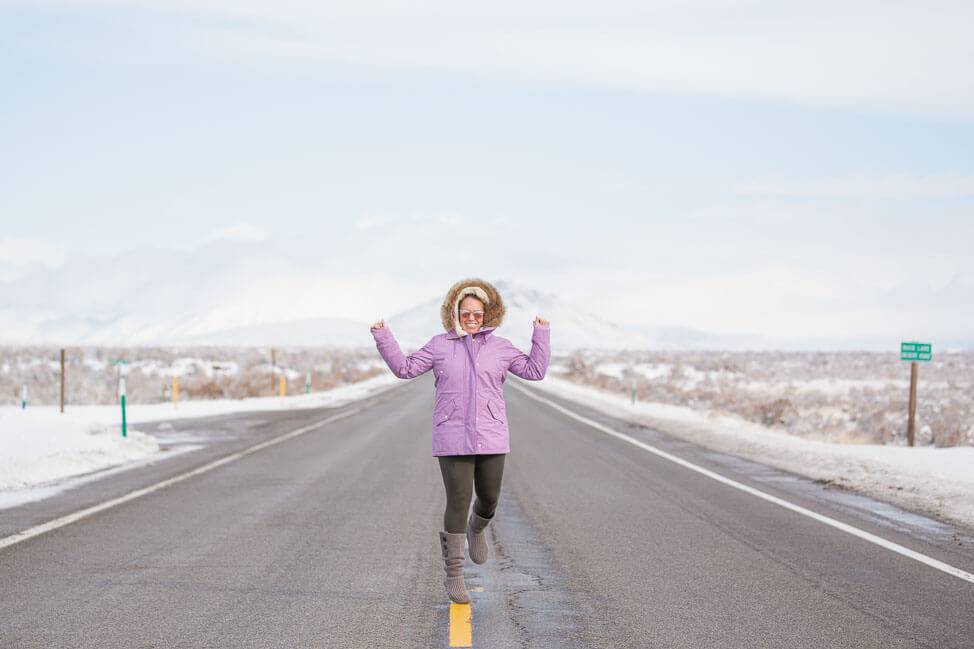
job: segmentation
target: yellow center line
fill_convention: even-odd
[[[470,604],[459,604],[451,601],[450,608],[450,647],[472,647],[472,609]]]

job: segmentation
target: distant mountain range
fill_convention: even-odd
[[[494,283],[505,303],[506,315],[497,333],[509,339],[522,349],[529,349],[534,317],[538,314],[552,322],[552,344],[565,349],[590,348],[639,348],[652,349],[680,347],[685,340],[698,344],[703,341],[716,340],[719,336],[691,329],[670,329],[621,325],[584,311],[553,294],[540,291],[509,280],[500,280]],[[412,347],[422,346],[433,335],[444,332],[440,317],[440,299],[423,303],[387,318],[387,323],[401,342]]]
[[[320,316],[330,288],[326,281],[309,286],[300,279],[313,276],[314,268],[268,243],[227,242],[209,245],[203,250],[180,252],[149,250],[127,252],[113,258],[78,258],[55,270],[42,270],[14,283],[0,283],[0,344],[119,345],[341,346],[345,347],[372,346],[368,322]],[[591,349],[679,349],[880,350],[895,351],[898,341],[847,339],[813,339],[720,334],[691,328],[632,325],[610,321],[556,295],[506,279],[495,281],[508,309],[499,333],[527,351],[535,315],[541,315],[552,322],[552,344],[556,350]],[[443,330],[439,315],[441,298],[435,298],[386,317],[386,322],[405,348],[417,348]],[[934,341],[936,350],[974,349],[968,341]]]

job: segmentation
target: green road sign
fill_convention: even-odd
[[[908,342],[901,342],[901,360],[908,361],[930,361],[932,356],[932,346],[930,343]]]

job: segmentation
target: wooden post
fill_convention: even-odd
[[[272,395],[275,390],[276,385],[275,384],[276,357],[276,350],[272,348],[271,351],[271,389]]]
[[[64,414],[65,404],[65,349],[61,348],[60,351],[60,412]]]
[[[917,400],[918,362],[911,362],[911,377],[909,403],[909,409],[907,439],[908,446],[913,447],[915,440],[915,423]]]

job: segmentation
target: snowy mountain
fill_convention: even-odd
[[[229,345],[253,347],[269,346],[282,347],[294,346],[301,347],[327,346],[332,347],[364,347],[373,345],[373,339],[369,331],[369,324],[340,318],[311,318],[296,321],[238,327],[186,338],[182,344],[199,345]]]
[[[506,313],[503,323],[497,330],[497,334],[508,338],[518,347],[525,350],[529,349],[534,317],[540,315],[553,323],[552,345],[558,348],[572,348],[588,346],[612,346],[625,337],[624,329],[595,315],[584,313],[554,295],[523,286],[509,280],[501,280],[494,283],[505,303]],[[440,317],[441,298],[431,300],[389,317],[387,323],[402,344],[412,347],[422,346],[432,336],[444,332]],[[651,345],[650,339],[639,336],[640,345]]]
[[[644,327],[620,325],[583,310],[552,293],[543,292],[510,280],[501,280],[493,282],[505,301],[506,317],[496,333],[509,339],[520,349],[529,350],[534,317],[539,315],[552,322],[552,345],[555,350],[568,350],[580,348],[603,349],[637,348],[650,349],[671,349],[730,341],[724,337],[693,329]],[[440,318],[441,299],[433,299],[390,317],[386,321],[403,346],[418,347],[428,341],[430,337],[444,331]]]
[[[329,287],[295,282],[293,278],[311,275],[308,268],[285,253],[261,243],[225,242],[186,252],[133,251],[107,261],[103,258],[76,258],[58,270],[45,270],[11,286],[0,309],[0,344],[137,345],[329,346],[352,347],[373,345],[368,322],[320,316],[327,303]],[[623,326],[586,311],[559,297],[510,280],[495,281],[508,309],[499,333],[524,350],[529,349],[533,318],[538,314],[553,322],[553,345],[557,351],[578,348],[673,348],[698,345],[715,339],[714,335],[690,329],[656,329]],[[434,298],[385,318],[404,348],[417,348],[443,330],[439,315],[441,298]],[[160,276],[159,268],[171,269]]]
[[[72,257],[61,268],[40,270],[10,283],[0,283],[0,343],[17,344],[113,345],[200,344],[251,345],[329,345],[352,346],[372,344],[367,323],[328,316],[328,299],[338,281],[322,273],[323,264],[317,260],[300,259],[274,242],[218,241],[193,250],[159,250],[151,248],[128,251],[112,257]]]
[[[0,344],[121,345],[339,346],[344,347],[372,346],[369,322],[340,316],[347,313],[382,313],[378,306],[397,284],[386,275],[350,270],[342,257],[316,254],[302,257],[289,247],[272,241],[217,241],[189,250],[132,249],[114,256],[70,257],[59,267],[42,266],[13,280],[0,281]],[[575,349],[664,349],[895,350],[897,342],[878,338],[816,339],[719,334],[690,328],[638,326],[611,321],[564,298],[509,279],[494,281],[504,298],[508,312],[498,332],[526,351],[530,346],[533,318],[539,314],[552,322],[552,345],[557,352]],[[405,348],[417,348],[443,330],[439,316],[441,294],[385,318]],[[974,348],[970,341],[934,340],[938,351]],[[366,237],[356,244],[376,243]],[[439,288],[445,293],[449,279]],[[415,295],[416,280],[409,285]]]
[[[551,293],[540,291],[511,280],[499,280],[493,283],[501,293],[507,309],[505,318],[497,333],[509,339],[519,348],[528,351],[534,317],[540,315],[552,322],[551,342],[555,352],[568,352],[576,349],[725,350],[729,351],[752,350],[800,351],[804,350],[895,351],[896,340],[882,348],[884,340],[852,338],[840,340],[716,333],[685,327],[657,327],[621,324],[607,320]],[[386,318],[386,322],[404,348],[418,348],[427,342],[429,338],[444,331],[440,319],[441,298],[429,300]],[[971,348],[962,341],[945,341],[940,342],[941,351],[958,351]]]

